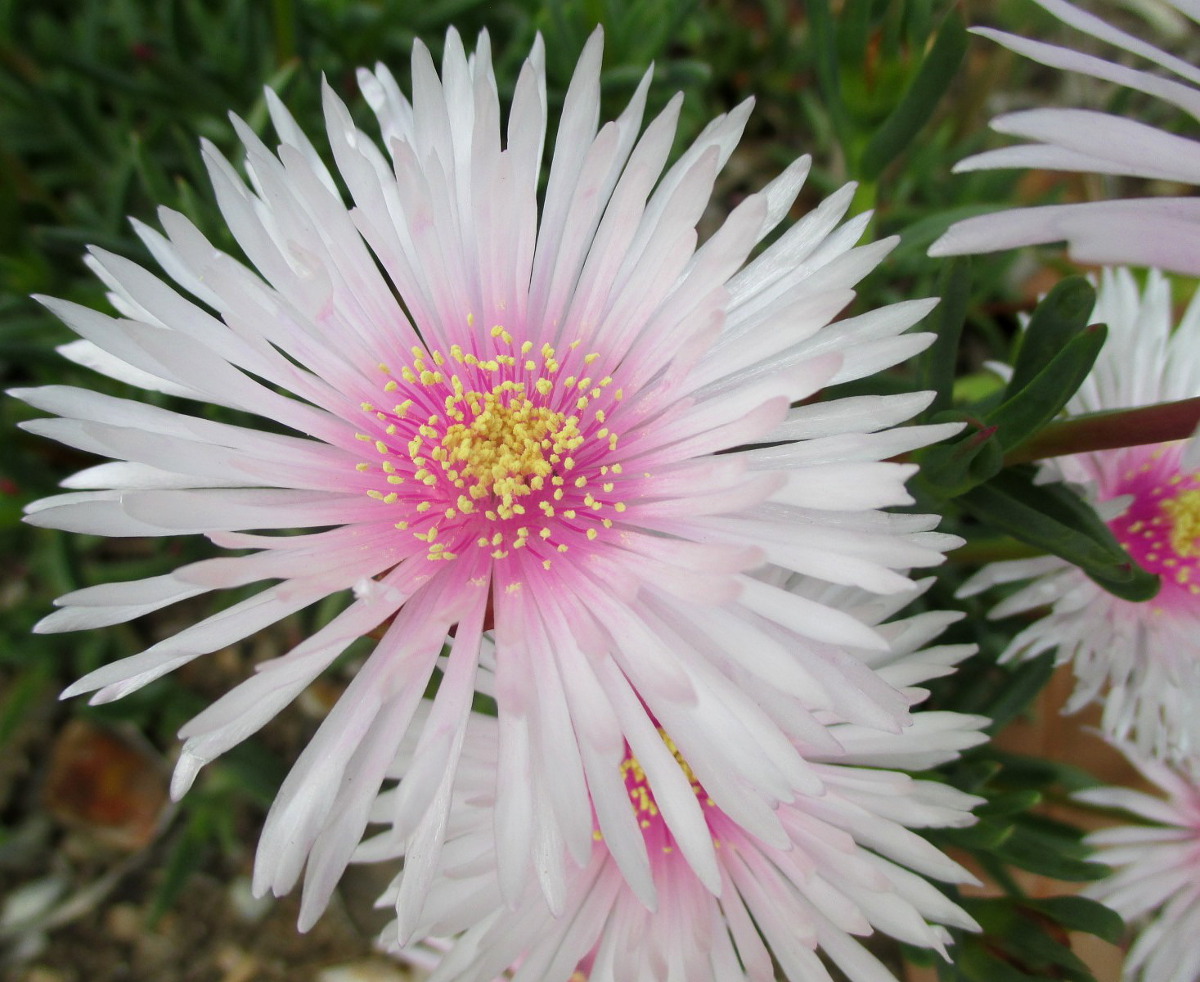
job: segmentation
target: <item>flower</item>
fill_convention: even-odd
[[[1128,199],[1021,208],[958,221],[929,249],[931,256],[944,256],[985,252],[1066,240],[1073,258],[1080,263],[1143,265],[1200,275],[1200,199],[1185,196]],[[1004,167],[1024,167],[1087,172],[1200,184],[1200,142],[1135,120],[1108,113],[1080,109],[1041,108],[1001,115],[990,124],[999,132],[1036,142],[988,151],[962,160],[954,170],[963,171]],[[1175,78],[1118,65],[1088,54],[982,27],[976,32],[1042,64],[1117,84],[1156,98],[1200,120],[1200,71],[1195,66],[1117,28],[1063,0],[1036,0],[1042,7],[1070,26],[1162,68]],[[1180,0],[1166,0],[1180,12],[1195,20],[1197,8]]]
[[[1106,592],[1077,568],[1054,556],[990,564],[969,580],[960,591],[964,597],[1002,583],[1032,580],[989,612],[995,618],[1052,608],[1015,636],[1002,657],[1027,659],[1054,648],[1060,661],[1071,660],[1078,684],[1066,710],[1074,711],[1103,695],[1105,732],[1120,740],[1134,739],[1142,752],[1185,756],[1200,752],[1200,539],[1200,474],[1185,464],[1183,441],[1069,455],[1044,464],[1043,477],[1082,484],[1116,537],[1142,567],[1161,576],[1162,588],[1153,600],[1143,603],[1128,602]],[[1200,395],[1200,299],[1194,301],[1174,332],[1169,281],[1153,271],[1142,293],[1127,269],[1104,271],[1092,319],[1109,324],[1109,337],[1086,381],[1066,405],[1068,415],[1134,407]]]
[[[612,759],[613,777],[625,791],[623,803],[595,801],[592,849],[583,867],[570,880],[562,913],[556,917],[538,891],[530,889],[509,906],[494,865],[507,846],[495,813],[491,779],[496,767],[497,721],[473,715],[467,731],[441,870],[426,893],[410,892],[406,829],[394,819],[414,760],[411,742],[401,751],[391,773],[400,783],[379,796],[372,814],[386,829],[364,843],[356,858],[370,862],[405,854],[405,868],[379,904],[397,903],[398,920],[384,931],[383,946],[425,965],[442,957],[433,981],[484,982],[500,977],[525,982],[635,982],[676,977],[694,982],[774,979],[773,958],[792,982],[831,979],[816,949],[852,979],[891,979],[891,974],[857,939],[878,930],[910,944],[944,951],[950,937],[942,925],[977,930],[970,917],[922,876],[958,883],[973,879],[912,829],[969,825],[976,799],[941,783],[915,778],[898,769],[931,767],[982,741],[983,718],[947,712],[915,712],[910,726],[898,733],[841,722],[833,712],[795,741],[810,770],[811,784],[777,808],[784,838],[769,843],[746,831],[715,799],[664,728],[644,745],[674,767],[690,797],[700,806],[719,859],[716,889],[696,877],[663,815],[667,806],[647,784],[648,761],[627,745]],[[924,647],[957,615],[931,611],[882,625],[891,645],[885,653],[850,650],[917,704],[928,694],[915,686],[948,671],[973,648],[961,645]],[[911,597],[911,592],[881,605],[859,591],[822,588],[809,581],[795,584],[801,595],[822,598],[874,626]],[[636,850],[647,854],[654,894],[646,899],[625,879],[623,853]]]
[[[498,819],[512,833],[500,877],[514,896],[535,872],[554,906],[565,892],[560,843],[580,863],[590,855],[596,761],[626,741],[637,747],[664,720],[699,773],[730,773],[716,796],[745,796],[743,821],[760,836],[779,836],[772,806],[810,778],[785,733],[802,724],[768,701],[810,689],[857,721],[904,726],[906,704],[859,663],[825,652],[828,644],[884,645],[874,631],[843,612],[747,575],[769,564],[886,594],[908,588],[907,569],[939,563],[952,538],[932,531],[937,518],[881,511],[910,501],[903,484],[913,468],[887,459],[947,435],[951,427],[896,427],[928,404],[926,393],[798,405],[826,385],[866,376],[922,350],[931,335],[905,333],[934,303],[917,299],[831,323],[895,240],[856,247],[868,216],[842,221],[854,188],[841,189],[750,261],[751,251],[786,218],[810,166],[804,157],[747,200],[699,247],[695,227],[750,112],[748,103],[713,121],[665,172],[682,100],[675,97],[639,137],[650,72],[618,119],[599,128],[601,33],[588,41],[566,96],[540,214],[537,191],[547,122],[543,46],[538,39],[517,81],[502,146],[499,103],[486,33],[471,57],[451,30],[439,78],[427,48],[414,45],[411,103],[383,66],[358,75],[387,147],[386,157],[326,86],[324,110],[336,175],[271,91],[266,100],[282,146],[274,154],[237,118],[249,183],[209,144],[203,150],[222,213],[250,265],[219,251],[181,214],[161,211],[162,234],[136,222],[137,232],[175,287],[128,260],[95,248],[89,257],[121,317],[51,299],[43,302],[81,335],[67,356],[132,384],[259,417],[264,424],[222,422],[77,388],[50,386],[15,394],[59,419],[34,420],[27,429],[113,459],[68,479],[69,493],[33,504],[32,524],[112,536],[203,534],[230,553],[144,580],[87,587],[64,596],[39,631],[77,630],[120,622],[209,591],[278,582],[139,653],[93,671],[66,691],[107,702],[334,594],[346,598],[343,612],[186,723],[172,793],[182,795],[203,765],[262,727],[362,635],[382,635],[285,780],[267,819],[256,862],[255,889],[285,892],[305,873],[304,926],[319,914],[365,824],[367,810],[432,678],[440,682],[404,802],[435,863],[486,634],[495,641]],[[693,797],[667,816],[690,859],[715,886],[715,852]],[[648,765],[659,800],[676,798]]]
[[[1200,945],[1195,944],[1200,928],[1200,756],[1173,766],[1141,756],[1127,746],[1120,747],[1145,776],[1167,794],[1165,798],[1116,786],[1079,792],[1076,797],[1094,806],[1121,809],[1144,821],[1139,824],[1104,829],[1090,834],[1085,841],[1096,850],[1095,859],[1114,868],[1114,873],[1086,888],[1084,894],[1109,906],[1138,931],[1124,963],[1123,978],[1128,982],[1196,982],[1200,977]]]

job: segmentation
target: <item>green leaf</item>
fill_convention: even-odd
[[[1007,952],[1023,966],[1036,970],[1042,978],[1069,979],[1084,982],[1093,979],[1089,970],[1068,945],[1062,943],[1043,930],[1028,929],[1032,925],[1023,925],[1026,929],[1019,927],[1000,941],[1002,950]]]
[[[945,422],[961,420],[967,423],[967,431],[952,443],[939,444],[917,455],[920,466],[918,481],[923,490],[941,500],[959,496],[996,475],[1003,465],[1003,452],[998,442],[994,440],[995,428],[985,424],[976,418],[949,412],[934,417],[930,422]]]
[[[966,51],[966,29],[960,14],[955,9],[944,19],[933,44],[911,84],[889,116],[876,131],[864,149],[859,161],[858,175],[866,180],[874,180],[907,146],[932,116],[937,104],[956,77]]]
[[[992,722],[988,728],[990,733],[998,733],[1014,719],[1026,710],[1048,683],[1054,671],[1055,657],[1054,652],[1047,652],[1007,672],[1009,679],[1000,691],[996,699],[980,711],[991,718]]]
[[[1034,435],[1058,414],[1089,374],[1106,339],[1107,329],[1103,324],[1085,328],[1059,348],[1040,371],[1019,388],[1011,382],[1006,391],[1007,398],[985,416],[986,423],[997,428],[996,438],[1004,450],[1015,448]]]
[[[192,876],[202,868],[208,859],[211,846],[211,838],[208,833],[206,812],[197,809],[193,814],[171,849],[163,868],[161,882],[151,901],[147,917],[148,924],[152,926],[173,906]]]
[[[806,5],[812,39],[811,46],[815,56],[815,70],[819,87],[823,97],[823,104],[838,140],[844,147],[847,143],[848,129],[841,92],[837,60],[837,34],[832,15],[830,0],[811,0]]]
[[[1071,853],[1083,853],[1084,849],[1076,838],[1053,831],[1047,831],[1034,827],[1030,818],[1015,825],[1013,832],[993,851],[996,857],[1007,863],[1040,875],[1063,881],[1078,882],[1096,880],[1105,876],[1111,871],[1105,865],[1076,858]]]
[[[1086,328],[1095,305],[1095,290],[1083,276],[1073,276],[1060,281],[1037,306],[1022,337],[1013,367],[1013,374],[1007,391],[1014,394],[1029,385],[1037,375],[1043,371],[1063,348]]]
[[[1041,803],[1043,796],[1040,792],[1031,789],[1022,790],[1000,794],[983,805],[975,809],[976,816],[981,818],[986,816],[1005,817],[1026,811]]]
[[[1125,925],[1120,915],[1099,902],[1079,896],[1065,896],[1026,901],[1026,905],[1044,914],[1069,930],[1085,932],[1096,936],[1112,944],[1119,944],[1125,932]]]
[[[926,421],[938,413],[950,410],[960,343],[971,288],[970,265],[969,259],[959,257],[945,264],[937,289],[942,301],[927,324],[936,334],[936,340],[918,359],[916,365],[916,389],[935,391],[935,398],[922,416],[922,421]]]
[[[977,942],[972,942],[955,950],[955,967],[959,975],[946,974],[950,978],[964,978],[977,982],[1044,982],[1046,980],[1032,976],[1020,971],[1008,962],[992,954]]]
[[[959,498],[961,505],[978,518],[1018,539],[1047,552],[1057,555],[1078,567],[1109,592],[1126,600],[1139,601],[1151,599],[1159,588],[1159,578],[1144,571],[1131,560],[1093,509],[1064,484],[1034,484],[1035,470],[1028,466],[1006,468],[986,483],[973,488]]]

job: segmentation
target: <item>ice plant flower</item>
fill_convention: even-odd
[[[1200,475],[1184,460],[1184,441],[1068,455],[1044,464],[1046,480],[1063,479],[1083,485],[1118,540],[1142,567],[1161,576],[1161,592],[1145,604],[1125,601],[1106,592],[1075,567],[1055,557],[995,563],[984,568],[962,587],[966,596],[998,584],[1031,580],[989,612],[994,618],[1051,609],[1015,636],[1004,657],[1029,658],[1055,648],[1061,661],[1071,660],[1078,685],[1066,708],[1071,712],[1102,697],[1104,730],[1117,739],[1133,739],[1145,753],[1191,756],[1200,750]],[[1175,330],[1169,281],[1153,271],[1142,293],[1128,270],[1118,269],[1103,273],[1092,319],[1109,324],[1109,337],[1091,373],[1065,407],[1068,414],[1135,407],[1200,395],[1200,300],[1194,300]]]
[[[510,908],[499,883],[494,861],[508,847],[495,815],[492,777],[497,764],[498,721],[478,714],[468,724],[441,869],[430,890],[418,896],[406,890],[407,867],[380,904],[397,903],[398,919],[383,934],[384,947],[422,964],[438,963],[433,982],[488,982],[499,977],[524,982],[650,982],[667,978],[701,982],[775,979],[775,962],[791,982],[831,979],[822,957],[854,980],[891,980],[892,975],[859,940],[875,931],[944,953],[949,936],[943,924],[972,930],[973,920],[923,877],[963,883],[970,875],[912,830],[970,824],[976,799],[945,785],[902,772],[942,763],[982,740],[983,718],[947,712],[914,712],[911,725],[900,732],[861,727],[829,714],[794,739],[810,770],[811,785],[777,809],[786,837],[778,844],[761,841],[720,805],[663,726],[647,746],[675,767],[702,813],[718,858],[717,888],[703,882],[684,859],[638,753],[626,745],[610,758],[613,779],[622,786],[624,800],[595,804],[592,848],[583,867],[569,879],[563,912],[556,917],[538,891],[529,888]],[[919,683],[952,670],[970,646],[927,646],[956,615],[933,611],[883,625],[890,650],[855,653],[915,704],[926,696]],[[372,814],[386,829],[363,844],[357,858],[367,862],[405,854],[406,830],[394,820],[416,750],[409,740],[389,773],[399,785],[380,794]],[[811,582],[799,585],[801,595],[822,599],[874,625],[911,596],[881,604],[855,590],[815,588]],[[622,873],[624,851],[647,853],[655,902],[639,897]]]
[[[1138,824],[1104,829],[1090,834],[1086,841],[1096,850],[1095,859],[1113,868],[1113,874],[1087,887],[1083,893],[1117,911],[1136,934],[1123,966],[1124,982],[1195,982],[1200,979],[1200,854],[1200,756],[1171,765],[1144,757],[1126,747],[1121,747],[1146,778],[1164,791],[1166,798],[1124,788],[1099,788],[1078,793],[1077,798],[1098,807],[1120,809],[1138,818]]]
[[[887,459],[946,435],[946,427],[897,427],[928,403],[925,394],[803,403],[827,385],[871,374],[924,348],[931,336],[907,332],[933,305],[918,299],[834,322],[893,241],[857,247],[867,216],[842,221],[854,190],[843,188],[750,259],[756,245],[786,219],[810,165],[805,157],[736,208],[718,231],[698,246],[696,225],[749,114],[749,103],[713,121],[666,170],[680,108],[678,96],[641,132],[649,72],[618,119],[599,128],[601,34],[588,41],[567,92],[542,204],[537,196],[547,121],[543,46],[538,40],[516,83],[504,141],[487,35],[470,56],[451,30],[439,75],[425,46],[414,45],[411,102],[384,67],[358,75],[382,134],[385,155],[327,87],[323,101],[335,175],[272,92],[266,98],[281,146],[273,153],[237,118],[248,181],[210,145],[203,148],[220,208],[249,265],[218,250],[180,213],[161,211],[162,232],[135,226],[174,286],[131,261],[96,248],[88,261],[110,289],[117,318],[58,299],[43,301],[83,337],[64,349],[69,357],[144,388],[240,411],[236,424],[61,385],[19,392],[20,399],[61,418],[32,421],[27,429],[112,459],[67,480],[68,493],[31,506],[32,524],[111,536],[203,534],[231,553],[144,580],[88,587],[62,597],[40,631],[74,630],[116,623],[213,590],[276,582],[139,653],[95,670],[67,690],[107,702],[335,594],[346,598],[343,612],[187,723],[172,792],[182,795],[201,767],[267,722],[362,635],[380,638],[285,781],[269,815],[257,858],[255,888],[285,892],[306,874],[305,925],[317,915],[364,827],[367,810],[435,672],[441,681],[404,799],[427,863],[435,864],[485,634],[495,641],[498,820],[509,834],[500,877],[514,898],[535,871],[552,907],[563,903],[562,843],[578,864],[592,851],[591,801],[602,802],[616,780],[600,750],[643,741],[662,720],[699,774],[729,773],[718,794],[759,836],[782,837],[773,807],[809,778],[778,711],[746,694],[756,686],[774,696],[813,688],[858,721],[901,728],[908,709],[894,690],[826,645],[884,645],[875,631],[842,612],[747,574],[773,566],[888,595],[908,587],[907,569],[939,563],[951,538],[932,531],[937,519],[882,511],[910,500],[903,485],[913,468]],[[694,794],[655,758],[640,756],[668,823],[693,864],[717,886],[716,854]]]
[[[1200,199],[1187,195],[1127,199],[1028,207],[971,218],[954,224],[930,249],[930,255],[943,256],[985,252],[1067,240],[1072,258],[1081,263],[1146,265],[1195,275],[1200,274]],[[962,160],[954,169],[964,171],[1003,167],[1025,167],[1115,175],[1200,185],[1200,142],[1127,117],[1085,109],[1039,108],[1000,115],[991,124],[996,131],[1033,142],[985,152]],[[1150,70],[1119,65],[1093,55],[991,29],[977,28],[976,32],[1046,66],[1113,83],[1153,97],[1186,113],[1193,121],[1200,119],[1200,68],[1061,0],[1037,0],[1038,4],[1071,27],[1150,64]],[[1198,13],[1196,5],[1178,0],[1165,1],[1194,21]]]

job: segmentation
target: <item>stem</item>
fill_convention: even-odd
[[[294,58],[296,54],[296,12],[293,0],[272,0],[272,15],[276,60],[277,65],[282,66]]]
[[[1049,424],[1031,438],[1008,453],[1003,460],[1006,466],[1069,454],[1175,441],[1189,438],[1200,423],[1200,397],[1136,408],[1088,414]]]

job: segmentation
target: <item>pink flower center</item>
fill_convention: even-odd
[[[568,551],[572,545],[596,540],[626,506],[614,496],[622,465],[612,459],[619,439],[607,421],[623,394],[610,377],[590,370],[599,354],[578,355],[576,341],[562,358],[548,343],[535,352],[532,341],[518,342],[499,324],[490,330],[497,351],[484,359],[453,344],[448,354],[413,347],[413,361],[395,373],[382,364],[390,409],[364,402],[362,407],[370,422],[358,439],[372,443],[381,459],[357,465],[361,472],[379,472],[380,486],[369,489],[367,495],[399,510],[395,527],[426,544],[428,560],[452,560],[469,548],[486,549],[494,560],[505,559],[512,550],[530,549],[548,570],[553,556]]]
[[[1126,512],[1108,523],[1114,535],[1144,569],[1162,576],[1162,588],[1154,603],[1157,609],[1193,603],[1200,590],[1200,472],[1183,473],[1179,470],[1183,444],[1173,443],[1131,450],[1126,453],[1119,478],[1107,489],[1109,496],[1131,495],[1133,500]]]

